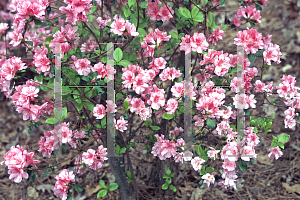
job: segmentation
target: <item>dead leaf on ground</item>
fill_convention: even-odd
[[[283,187],[287,190],[287,192],[291,193],[295,193],[295,192],[299,194],[300,194],[300,184],[292,185],[294,186],[289,186],[287,183],[283,182],[282,183]]]
[[[102,187],[101,186],[97,184],[96,186],[88,186],[85,188],[86,194],[87,192],[87,197],[89,197],[93,195],[95,193],[99,191]]]

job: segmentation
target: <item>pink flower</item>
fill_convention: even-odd
[[[91,67],[92,69],[91,62],[87,59],[86,58],[82,59],[74,60],[74,64],[70,66],[73,67],[71,68],[78,72],[79,75],[89,76],[87,75],[90,73]]]
[[[278,145],[277,147],[273,147],[269,149],[270,153],[269,152],[268,157],[271,157],[276,159],[276,160],[283,155],[282,151],[280,149]]]
[[[224,35],[224,31],[220,29],[222,28],[221,27],[217,27],[219,28],[215,29],[211,35],[208,35],[207,40],[207,42],[211,45],[215,45],[217,44],[216,41],[223,40]]]
[[[191,162],[192,165],[195,171],[199,171],[200,172],[202,167],[201,163],[202,164],[206,161],[201,158],[197,157],[196,157],[192,159]]]
[[[250,145],[252,144],[247,144],[247,146],[242,147],[240,151],[241,153],[241,159],[245,161],[250,161],[250,158],[256,158],[257,156],[257,154],[255,154],[254,146]]]
[[[208,148],[212,149],[207,152],[208,157],[209,157],[215,160],[217,158],[217,154],[221,151],[219,150],[215,150],[214,148],[210,147]]]
[[[124,132],[124,130],[127,130],[127,126],[128,126],[127,122],[129,121],[123,119],[125,118],[122,116],[121,116],[119,121],[118,119],[116,123],[115,121],[115,125],[116,129],[122,132]],[[115,118],[114,120],[116,121]]]
[[[230,161],[229,159],[225,159],[222,167],[225,169],[227,169],[229,171],[234,171],[235,167],[236,169],[236,165],[235,161]]]
[[[274,44],[270,44],[267,49],[263,52],[263,57],[265,62],[269,65],[271,65],[271,60],[272,60],[277,63],[279,64],[281,62],[280,59],[281,55],[282,57],[282,53],[280,51],[279,45],[275,44],[274,46]]]
[[[139,111],[139,115],[143,121],[145,121],[149,118],[150,118],[152,114],[152,110],[151,107],[143,107],[145,108],[141,108]]]
[[[85,151],[82,155],[82,159],[85,164],[89,165],[89,166],[93,164],[95,155],[95,150],[91,149],[88,149],[86,153]]]
[[[163,95],[159,93],[156,92],[154,93],[155,92],[151,93],[150,98],[151,103],[151,107],[156,110],[159,110],[159,108],[165,105],[165,99]]]
[[[66,169],[64,169],[55,177],[56,181],[55,185],[53,191],[54,189],[54,194],[58,196],[63,200],[66,200],[68,195],[68,186],[70,182],[75,182],[75,176],[71,170],[71,172]]]
[[[93,115],[97,118],[95,119],[100,119],[104,118],[104,117],[106,114],[105,107],[101,104],[96,104],[96,105],[93,110]]]
[[[174,9],[173,11],[172,7],[164,5],[160,8],[158,15],[159,13],[159,20],[163,21],[164,22],[168,21],[172,18],[173,18],[172,14],[174,14]],[[170,12],[171,10],[171,14]]]
[[[208,173],[204,175],[200,178],[204,179],[203,183],[206,183],[209,188],[210,184],[214,184],[215,179],[214,176]]]
[[[114,104],[112,100],[106,100],[107,105],[106,112],[114,113],[117,112],[116,107],[117,109],[117,105],[115,103]]]
[[[178,103],[175,99],[171,98],[172,99],[169,99],[166,105],[167,105],[166,110],[168,114],[172,114],[176,111],[178,107]]]
[[[198,116],[194,116],[194,118],[192,119],[196,120],[195,125],[196,126],[204,127],[202,126],[204,126],[204,122],[202,118]]]
[[[101,29],[104,29],[108,24],[111,20],[108,15],[104,14],[103,19],[101,18],[103,17],[98,17],[96,21],[97,21]]]
[[[0,35],[4,34],[8,28],[9,28],[7,23],[0,23]]]
[[[191,52],[191,46],[190,35],[187,35],[186,33],[185,37],[182,37],[181,40],[180,47],[180,51],[185,51],[185,55],[186,55]]]
[[[175,85],[173,85],[171,89],[172,95],[176,97],[180,97],[184,92],[184,83],[182,82],[176,82]]]
[[[202,53],[203,50],[207,50],[207,49],[209,45],[207,42],[205,37],[203,33],[194,33],[194,34],[191,38],[190,40],[191,44],[192,51],[199,53]]]
[[[122,35],[125,30],[125,20],[123,18],[119,18],[116,16],[115,15],[114,20],[111,25],[111,32],[118,35]]]

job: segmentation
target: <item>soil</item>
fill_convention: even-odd
[[[139,192],[139,199],[176,199],[180,200],[217,199],[248,199],[252,200],[267,199],[300,199],[300,146],[299,123],[292,129],[285,128],[284,121],[284,112],[288,107],[281,101],[279,107],[266,104],[256,109],[251,109],[251,116],[256,115],[255,119],[261,116],[276,114],[276,119],[271,127],[272,132],[258,134],[262,139],[255,151],[258,155],[253,164],[248,164],[248,170],[243,172],[237,169],[238,177],[236,182],[237,190],[231,188],[227,190],[221,188],[216,184],[222,180],[222,160],[211,161],[207,165],[215,168],[215,185],[208,187],[204,184],[199,187],[201,176],[189,165],[175,164],[178,171],[172,182],[177,188],[177,192],[166,193],[162,197],[163,191],[159,190],[158,171],[160,164],[158,158],[146,153],[143,143],[137,143],[136,148],[129,151],[134,170],[136,173]],[[263,7],[261,23],[254,26],[264,37],[268,34],[272,35],[272,43],[278,44],[283,55],[280,64],[272,62],[272,66],[265,70],[262,79],[265,83],[274,82],[274,86],[278,85],[283,74],[291,75],[300,80],[300,1],[290,1],[274,0],[267,2],[267,7]],[[13,146],[19,144],[30,149],[36,153],[38,159],[42,161],[38,166],[42,169],[55,161],[55,159],[43,159],[41,154],[37,151],[39,147],[38,141],[45,131],[51,131],[53,126],[45,124],[37,128],[33,128],[32,132],[28,133],[29,126],[27,121],[23,121],[22,117],[12,105],[11,101],[6,101],[1,93],[0,100],[0,155],[4,154]],[[55,177],[58,172],[49,172],[46,177],[42,177],[45,171],[41,170],[36,173],[37,178],[35,183],[23,179],[21,183],[17,184],[10,180],[4,165],[0,169],[0,199],[7,200],[57,199],[52,190],[55,183]],[[103,168],[96,171],[86,168],[84,175],[78,177],[76,183],[83,187],[84,191],[80,193],[73,191],[73,199],[77,200],[90,199],[96,199],[98,191],[102,189],[98,180],[104,180],[106,184],[116,181],[107,161]],[[283,151],[283,156],[277,160],[272,159],[268,157],[268,150],[271,146],[272,135],[277,136],[284,133],[291,135]],[[227,30],[223,41],[218,41],[217,50],[224,50],[224,52],[234,52],[236,47],[232,45],[228,45],[236,36],[237,31],[233,30]],[[226,7],[220,10],[227,11],[227,17],[231,22],[238,7],[237,1],[226,1]],[[69,150],[56,161],[63,162],[62,166],[73,168],[73,164],[65,160],[73,156],[75,152]],[[120,199],[120,192],[116,190],[101,199]],[[70,112],[66,121],[74,126],[77,122],[75,117]],[[224,24],[224,12],[216,15],[217,24]],[[250,65],[257,67],[259,74],[262,63],[262,59],[256,59],[255,63]],[[210,135],[203,138],[205,144],[214,141],[214,137]],[[263,95],[257,95],[257,105],[261,105],[263,101]],[[137,141],[149,132],[139,133]],[[268,100],[277,99],[279,95],[273,94]],[[140,124],[140,119],[136,118],[133,123]],[[238,30],[244,30],[247,26],[241,26]],[[68,105],[68,110],[72,111],[72,105]],[[132,181],[130,185],[133,192],[134,190]],[[299,80],[295,85],[300,87]],[[125,158],[125,164],[127,172],[127,162]],[[51,92],[46,94],[51,98]],[[39,121],[44,122],[45,117]],[[246,118],[246,124],[250,119]]]

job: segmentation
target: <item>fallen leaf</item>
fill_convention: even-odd
[[[299,194],[300,194],[300,184],[292,185],[294,186],[289,186],[287,183],[283,182],[282,183],[283,187],[287,190],[287,192],[291,193],[295,193],[295,192]]]
[[[96,187],[92,186],[86,186],[85,190],[87,194],[87,197],[89,197],[93,195],[95,193],[99,191],[102,187],[101,186],[97,184]]]

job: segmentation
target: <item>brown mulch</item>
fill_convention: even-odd
[[[256,149],[257,158],[253,164],[249,164],[246,173],[238,170],[237,190],[229,189],[227,191],[219,187],[217,183],[223,180],[221,176],[222,160],[216,160],[207,164],[215,168],[216,176],[216,183],[209,188],[205,185],[199,186],[198,182],[202,179],[200,175],[192,169],[191,165],[174,164],[178,170],[172,183],[178,188],[176,193],[171,192],[168,196],[159,196],[159,190],[158,171],[160,163],[156,157],[146,153],[143,143],[138,143],[136,149],[131,149],[130,155],[137,178],[137,182],[139,190],[139,199],[173,199],[184,200],[189,199],[193,200],[204,199],[248,199],[252,200],[265,199],[300,199],[300,154],[299,123],[292,129],[284,128],[284,111],[288,108],[282,102],[278,105],[285,107],[278,107],[267,105],[251,111],[251,115],[263,116],[277,114],[270,133],[259,133],[263,139]],[[264,72],[263,81],[268,83],[272,80],[277,87],[284,73],[294,76],[299,80],[300,60],[300,12],[295,13],[288,1],[275,0],[267,2],[267,7],[262,9],[262,23],[254,27],[265,37],[268,33],[272,35],[272,43],[279,45],[283,56],[280,64],[272,62],[272,66]],[[38,128],[34,128],[32,132],[28,133],[29,126],[27,121],[23,121],[22,116],[12,106],[10,101],[4,101],[1,93],[0,98],[0,154],[5,154],[11,146],[19,144],[25,147],[29,146],[36,154],[38,159],[42,161],[38,166],[42,168],[55,161],[55,159],[44,159],[38,152],[39,145],[37,141],[44,132],[54,129],[51,125],[44,124]],[[9,177],[3,165],[0,169],[0,199],[7,200],[59,199],[53,194],[54,178],[59,172],[50,173],[43,179],[44,170],[37,172],[37,180],[34,184],[28,180],[24,180],[19,184],[15,184]],[[87,169],[85,174],[77,179],[76,183],[83,187],[84,192],[78,193],[73,191],[74,199],[78,200],[89,199],[96,199],[97,192],[102,188],[98,184],[101,179],[108,183],[115,182],[115,178],[107,162],[102,169],[95,171]],[[268,150],[271,146],[272,135],[278,136],[283,133],[291,134],[289,141],[285,144],[284,155],[276,161],[268,157]],[[233,42],[237,31],[229,30],[223,41],[218,42],[218,49],[227,52],[235,51],[235,47],[228,47],[228,42]],[[224,10],[228,10],[228,17],[231,21],[234,13],[231,9],[237,10],[238,4],[227,1]],[[109,193],[104,199],[120,199],[120,194],[118,190]],[[67,120],[74,126],[77,119],[69,113]],[[69,150],[59,161],[69,158],[75,153]],[[257,66],[260,75],[261,60],[257,59],[251,66]],[[262,95],[257,95],[257,106],[263,102]],[[219,24],[223,23],[224,19],[219,14],[216,18]],[[214,141],[213,136],[208,136],[207,141]],[[68,162],[64,162],[64,166],[74,167]],[[147,132],[140,134],[137,139],[142,138]],[[274,95],[268,99],[277,99],[278,96]],[[139,124],[141,120],[137,119],[133,122]],[[127,172],[127,164],[125,158],[125,167]],[[133,183],[130,183],[133,192]],[[296,86],[300,86],[297,80]],[[233,102],[229,100],[225,103]]]

